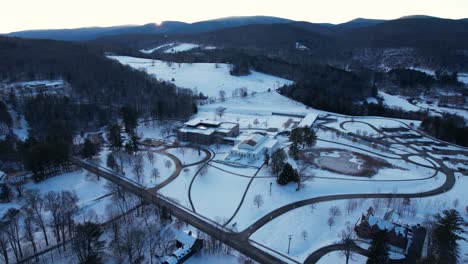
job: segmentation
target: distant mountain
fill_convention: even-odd
[[[451,48],[458,48],[465,49],[468,45],[468,25],[467,21],[436,18],[423,16],[413,17],[393,20],[380,23],[373,26],[352,29],[338,34],[337,38],[346,41],[346,45],[355,45],[369,47],[401,47],[424,48],[434,48],[438,49]]]
[[[337,25],[337,27],[344,29],[361,28],[373,26],[384,22],[387,20],[374,19],[356,18],[356,19],[340,24]]]
[[[293,22],[292,20],[277,17],[265,16],[241,16],[237,17],[230,17],[204,21],[193,23],[187,26],[174,31],[173,33],[179,33],[190,34],[206,32],[217,30],[219,29],[236,27],[250,25],[273,24],[281,24]]]
[[[190,24],[176,21],[167,21],[163,22],[159,25],[152,23],[139,26],[134,25],[110,27],[95,27],[87,28],[67,29],[33,30],[13,32],[6,35],[25,38],[48,39],[72,41],[82,41],[91,40],[102,37],[129,34],[166,34],[171,33],[190,34],[206,32],[225,28],[256,24],[288,23],[293,21],[287,19],[263,16],[254,16],[250,17],[230,17],[198,22]]]
[[[421,18],[425,19],[430,18],[437,18],[437,17],[425,15],[408,15],[410,16],[405,16],[398,18],[401,19],[421,19]]]
[[[237,48],[266,49],[283,49],[281,50],[295,49],[296,41],[311,49],[321,48],[330,44],[333,41],[328,36],[313,32],[307,30],[290,24],[266,24],[264,25],[250,25],[232,28],[228,28],[209,32],[198,35],[195,40],[212,45],[224,47]]]

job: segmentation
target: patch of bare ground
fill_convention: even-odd
[[[316,167],[336,173],[353,176],[364,177],[372,177],[377,173],[379,169],[392,167],[392,165],[385,160],[367,155],[347,150],[331,148],[318,148],[305,151],[306,160]]]

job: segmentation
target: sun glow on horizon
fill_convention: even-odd
[[[4,33],[32,29],[52,29],[90,27],[96,26],[141,25],[151,23],[159,26],[165,21],[178,21],[190,23],[224,17],[265,15],[281,17],[299,21],[306,21],[318,23],[343,23],[359,17],[370,18],[393,19],[408,15],[421,14],[440,17],[457,19],[468,17],[468,1],[464,0],[391,0],[355,0],[351,1],[333,0],[324,1],[308,0],[292,0],[288,1],[270,0],[250,0],[226,1],[221,4],[216,0],[179,0],[176,4],[167,1],[153,0],[118,1],[110,0],[83,0],[79,1],[47,0],[38,1],[26,0],[16,0],[3,2],[1,7],[4,11],[0,17],[0,33]]]

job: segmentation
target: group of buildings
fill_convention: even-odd
[[[231,154],[242,158],[259,159],[263,157],[265,152],[272,153],[278,146],[278,141],[272,136],[266,133],[260,132],[247,133],[240,135],[239,124],[230,122],[222,122],[205,119],[196,118],[184,123],[177,131],[178,140],[186,141],[198,144],[211,145],[209,144],[220,143],[234,145],[231,151]]]
[[[251,130],[241,133],[238,123],[230,122],[215,121],[209,119],[195,118],[181,125],[177,130],[177,136],[180,141],[190,142],[203,145],[220,144],[226,144],[233,145],[230,154],[240,159],[244,158],[254,160],[263,159],[265,153],[272,154],[280,145],[276,138],[276,134],[267,129],[261,130]],[[312,127],[317,117],[317,113],[310,113],[303,116],[301,121],[296,124],[297,127],[303,127],[305,126]]]
[[[388,239],[388,244],[399,248],[406,252],[412,236],[412,231],[408,226],[404,226],[395,223],[390,220],[389,217],[384,217],[384,219],[374,216],[372,210],[368,210],[367,214],[363,214],[357,222],[354,229],[357,235],[362,238],[367,239],[371,239],[377,232],[382,231],[386,231]]]

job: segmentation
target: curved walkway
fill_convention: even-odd
[[[264,162],[256,172],[249,182],[244,192],[241,200],[236,210],[229,220],[223,225],[223,227],[227,226],[234,218],[237,214],[241,207],[244,201],[250,187],[252,183],[264,165],[265,164]]]
[[[237,234],[247,240],[251,235],[263,226],[275,218],[297,208],[316,203],[348,199],[358,199],[381,198],[416,198],[427,197],[445,193],[453,187],[455,183],[455,178],[452,172],[445,167],[442,171],[446,174],[446,180],[444,184],[435,189],[426,192],[405,194],[385,193],[379,193],[375,194],[371,193],[363,194],[349,194],[333,195],[310,198],[292,203],[279,208],[269,213],[258,220],[248,228]]]
[[[332,195],[312,198],[292,203],[279,208],[265,215],[243,231],[236,234],[242,240],[248,241],[249,237],[259,229],[273,219],[282,215],[294,209],[316,203],[323,202],[347,199],[358,199],[381,198],[416,198],[427,197],[442,194],[452,189],[455,183],[455,177],[453,171],[446,166],[441,162],[439,169],[434,162],[429,161],[433,166],[424,165],[414,162],[408,158],[410,156],[419,155],[426,160],[427,154],[411,146],[411,144],[402,144],[418,152],[415,154],[398,155],[403,159],[407,161],[423,167],[430,168],[435,170],[435,174],[430,177],[435,177],[439,171],[444,173],[446,177],[444,184],[432,190],[418,193],[402,194],[386,193],[370,194],[352,194]],[[330,245],[314,252],[308,257],[305,263],[314,263],[320,259],[324,255],[331,251],[340,249],[340,245]],[[372,151],[346,144],[333,142],[328,140],[322,140],[318,139],[318,140],[342,145],[363,150],[367,152],[373,153]],[[409,129],[414,131],[410,126],[398,120],[394,120],[403,124]],[[374,153],[377,155],[385,157],[385,156],[378,153]],[[418,131],[415,131],[419,134],[426,136]]]
[[[195,180],[199,173],[204,167],[208,166],[209,162],[215,158],[216,154],[215,152],[209,149],[206,150],[212,153],[212,154],[210,158],[205,162],[203,166],[200,166],[200,167],[196,172],[192,178],[191,183],[190,181],[188,192],[188,196],[190,204],[192,211],[196,213],[196,210],[194,204],[192,200],[192,194],[191,196],[192,191],[192,187]]]

